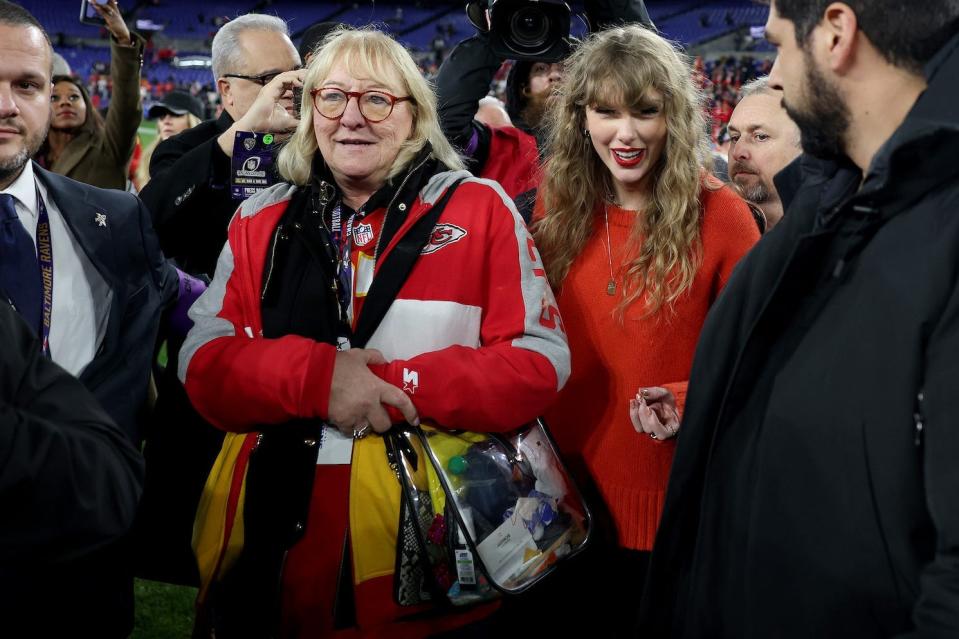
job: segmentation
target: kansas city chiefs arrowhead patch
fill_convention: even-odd
[[[420,253],[423,255],[431,254],[446,246],[459,241],[467,235],[467,231],[464,229],[455,225],[446,223],[440,223],[435,226],[429,242]]]

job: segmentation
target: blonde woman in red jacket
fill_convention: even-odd
[[[680,411],[697,339],[707,313],[738,261],[760,237],[747,205],[729,189],[710,177],[702,164],[707,155],[703,101],[687,60],[666,40],[639,25],[613,29],[593,35],[568,59],[565,81],[550,111],[550,144],[534,233],[569,336],[573,366],[570,380],[546,418],[563,453],[596,489],[595,509],[609,511],[608,540],[595,544],[593,556],[579,563],[589,564],[588,587],[569,588],[587,601],[597,636],[612,636],[628,630],[635,614],[646,564],[660,516],[677,432],[678,415],[662,415],[662,420],[640,420],[658,407],[642,402],[643,392],[659,397],[665,387],[679,400]]]
[[[536,417],[554,400],[569,372],[569,353],[554,300],[531,236],[501,186],[469,175],[439,128],[434,96],[408,52],[382,32],[345,29],[330,36],[305,70],[282,73],[264,89],[277,94],[302,85],[301,122],[277,160],[285,181],[246,199],[234,217],[209,290],[190,310],[195,323],[181,352],[179,372],[193,404],[210,422],[232,434],[260,432],[243,438],[246,497],[226,505],[234,513],[243,506],[242,531],[227,517],[223,544],[196,545],[206,595],[203,608],[218,637],[415,638],[457,629],[490,616],[495,603],[464,610],[432,603],[398,603],[396,571],[400,484],[390,468],[382,435],[394,422],[428,420],[444,426],[491,432],[511,430]],[[417,256],[377,326],[363,345],[363,331],[396,255]],[[414,228],[448,197],[423,248],[406,243]],[[273,109],[276,101],[269,96],[258,107]],[[198,523],[215,525],[220,522],[211,516]]]

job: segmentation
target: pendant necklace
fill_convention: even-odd
[[[607,257],[610,277],[606,289],[607,294],[613,297],[616,293],[616,285],[613,273],[611,257],[611,246],[608,221],[608,204],[604,203],[604,215],[606,235],[606,241]]]

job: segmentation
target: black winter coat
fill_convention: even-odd
[[[126,533],[133,521],[143,475],[142,459],[127,437],[79,381],[41,354],[40,341],[13,309],[0,302],[0,514],[0,635],[7,637],[124,637],[132,630],[132,605],[116,578],[117,545],[106,545]]]
[[[683,422],[641,612],[643,637],[959,637],[959,160],[959,89],[959,36],[928,66],[929,86],[900,127],[878,153],[863,185],[856,167],[801,158],[804,180],[796,194],[784,193],[788,214],[742,261],[707,319],[695,358]],[[726,499],[735,479],[744,480],[735,500]]]
[[[151,179],[140,194],[141,199],[150,211],[164,254],[176,261],[180,268],[193,274],[212,277],[219,253],[225,244],[228,224],[239,204],[231,195],[230,184],[231,158],[224,154],[216,139],[233,124],[233,119],[224,111],[218,119],[206,121],[165,141],[157,147],[151,159],[150,170]]]

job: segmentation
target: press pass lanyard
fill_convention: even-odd
[[[52,320],[53,277],[54,269],[51,231],[48,212],[40,192],[38,185],[35,185],[38,211],[38,221],[36,231],[37,255],[41,273],[42,289],[42,310],[40,332],[43,354],[50,357],[49,337]]]
[[[358,212],[354,212],[348,217],[345,232],[342,223],[342,209],[341,204],[337,203],[332,212],[332,235],[340,257],[337,272],[339,287],[339,301],[351,327],[353,325],[352,308],[353,272],[351,259],[353,226],[357,218],[362,219],[363,215]]]

